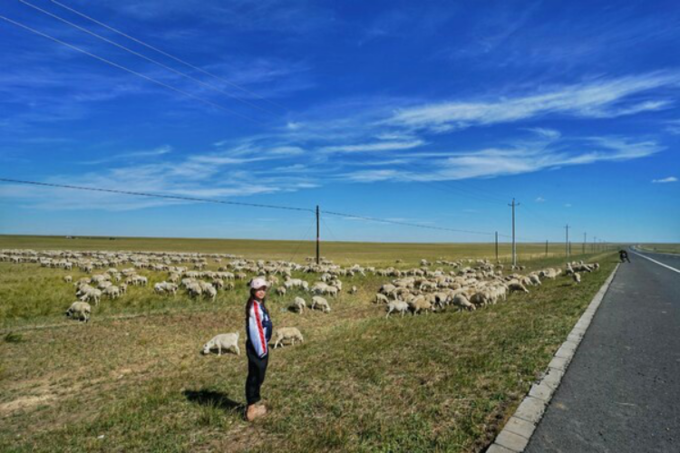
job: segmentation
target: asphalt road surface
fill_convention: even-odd
[[[620,453],[627,452],[680,453],[680,256],[646,253],[641,254],[677,270],[672,270],[629,251],[631,263],[622,264],[596,314],[544,416],[533,435],[525,451],[530,453],[561,452],[577,453],[602,452]]]

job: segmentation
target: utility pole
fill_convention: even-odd
[[[317,204],[316,209],[316,264],[319,265],[320,263],[320,218],[319,207]]]
[[[584,238],[583,242],[582,253],[585,254],[586,252],[587,234],[588,233],[584,232]]]
[[[495,232],[495,250],[496,262],[500,261],[499,260],[499,256],[498,241],[498,232]]]
[[[507,205],[512,207],[512,265],[515,266],[517,265],[516,243],[515,230],[515,207],[520,205],[520,203],[516,203],[513,197],[512,204]]]
[[[566,231],[566,243],[565,241],[566,254],[567,258],[570,254],[569,251],[569,227],[568,223],[565,227]]]

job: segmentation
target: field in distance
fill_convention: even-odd
[[[638,247],[642,250],[647,251],[661,253],[680,254],[680,244],[676,243],[652,243],[650,244],[642,244]]]
[[[75,297],[74,285],[63,280],[67,274],[75,280],[90,275],[77,269],[69,271],[27,263],[0,262],[0,357],[0,451],[9,451],[375,451],[424,451],[482,452],[542,372],[595,293],[617,264],[614,252],[574,254],[571,259],[600,263],[600,270],[583,274],[580,285],[564,275],[529,288],[529,293],[511,293],[506,300],[469,312],[448,307],[441,312],[385,318],[385,306],[373,303],[378,288],[394,278],[371,274],[340,277],[344,291],[330,300],[331,313],[309,310],[300,315],[287,309],[295,295],[311,300],[310,294],[300,290],[269,296],[268,303],[275,327],[298,327],[304,335],[304,344],[273,350],[263,395],[271,413],[251,426],[241,419],[247,365],[244,355],[200,356],[202,344],[217,333],[240,332],[242,352],[245,333],[243,307],[247,294],[246,279],[236,281],[236,289],[219,291],[216,300],[189,297],[183,289],[175,296],[154,293],[153,284],[168,278],[167,272],[138,269],[150,281],[146,287],[130,287],[125,295],[116,300],[103,299],[88,324],[67,321],[63,314]],[[305,265],[304,257],[313,255],[314,244],[279,241],[247,241],[148,239],[78,239],[0,236],[0,249],[143,250],[232,253],[250,258],[289,259]],[[326,243],[321,254],[341,265],[381,263],[406,269],[420,267],[420,260],[493,257],[493,244],[384,244]],[[521,258],[526,273],[547,267],[565,267],[565,257],[555,254]],[[320,274],[295,272],[293,276],[314,283]],[[208,271],[227,264],[208,259]],[[355,295],[346,290],[352,286],[359,288]],[[433,264],[449,272],[455,268]],[[300,248],[295,257],[290,246]]]
[[[27,248],[38,250],[54,249],[61,250],[111,250],[195,252],[208,253],[231,253],[253,259],[281,259],[303,262],[305,257],[315,256],[316,242],[310,241],[219,239],[100,237],[77,237],[70,239],[63,236],[26,236],[0,235],[0,249]],[[321,255],[340,265],[346,266],[356,263],[364,265],[395,265],[396,260],[400,260],[409,265],[417,265],[421,259],[435,260],[441,257],[446,259],[481,258],[495,260],[495,244],[491,242],[467,243],[387,243],[365,242],[328,242],[321,240]],[[517,243],[518,260],[558,257],[565,256],[566,250],[564,242],[548,243],[547,252],[545,243]],[[511,244],[507,242],[499,242],[498,252],[500,261],[509,262],[511,255]],[[581,254],[584,250],[582,243],[572,243],[572,255]],[[585,252],[590,253],[595,252],[591,243],[585,247]]]

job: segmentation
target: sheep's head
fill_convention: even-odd
[[[71,317],[73,313],[73,312],[71,308],[69,308],[65,313],[66,317]]]
[[[211,350],[215,345],[215,343],[211,340],[204,345],[202,349],[201,354],[205,355],[209,354]]]

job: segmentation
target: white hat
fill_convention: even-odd
[[[250,288],[253,289],[258,289],[262,287],[269,287],[268,283],[265,278],[261,277],[255,277],[250,283]]]

